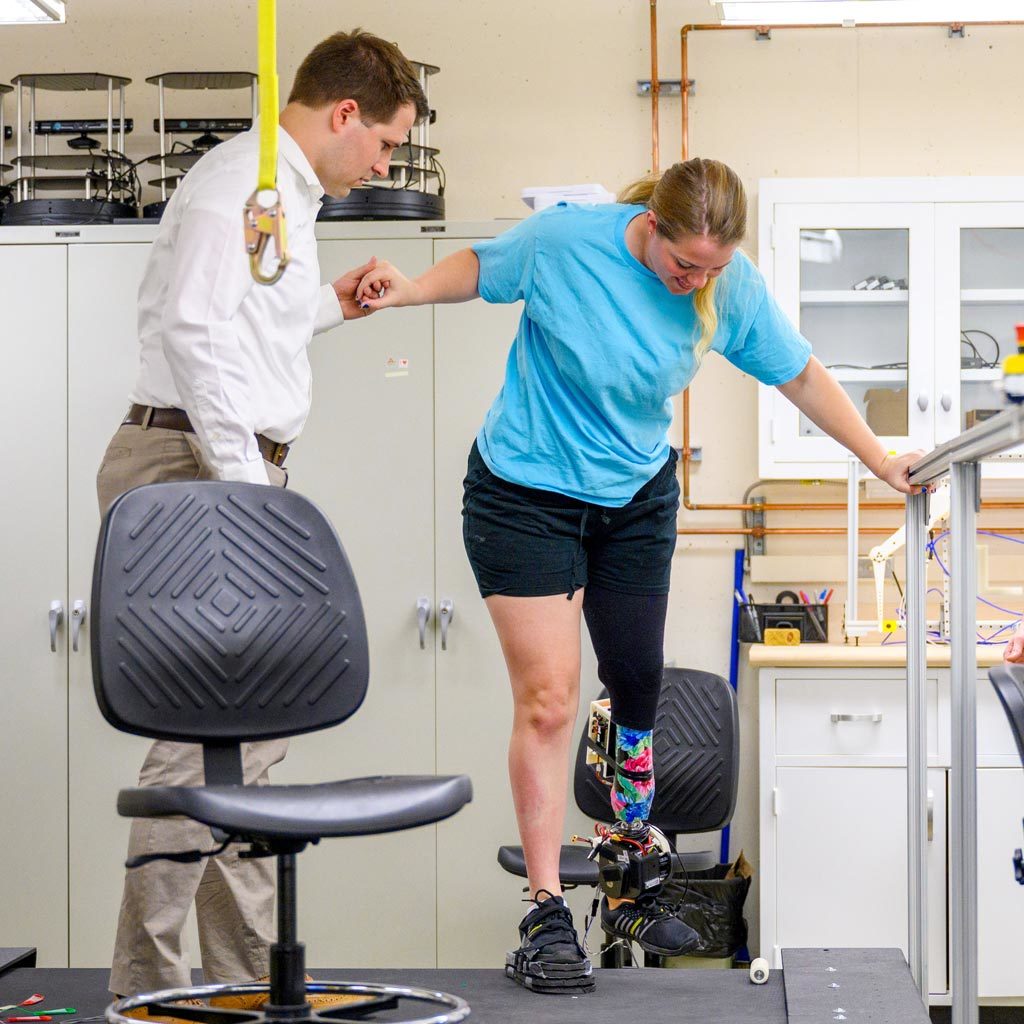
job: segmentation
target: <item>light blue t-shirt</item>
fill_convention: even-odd
[[[659,471],[668,455],[667,431],[672,417],[671,397],[687,386],[696,370],[693,350],[701,334],[692,295],[672,295],[654,273],[628,252],[624,233],[630,220],[644,211],[642,206],[613,204],[589,206],[563,204],[540,211],[501,235],[473,245],[480,262],[479,293],[488,303],[526,302],[508,359],[503,387],[488,412],[477,439],[481,456],[494,474],[515,484],[551,491],[594,504],[621,508]],[[803,371],[812,349],[769,296],[762,276],[739,250],[715,286],[720,323],[712,347],[740,369],[768,385],[784,384]]]

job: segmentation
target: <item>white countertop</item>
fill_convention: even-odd
[[[781,646],[758,644],[749,645],[748,657],[751,665],[757,667],[883,667],[904,666],[906,662],[906,644],[893,645],[863,644],[857,646],[852,643],[846,644],[801,644],[794,646]],[[1001,663],[1004,647],[1000,645],[977,646],[977,662],[981,668]],[[950,666],[950,645],[928,644],[927,649],[927,662],[929,666],[944,667]]]

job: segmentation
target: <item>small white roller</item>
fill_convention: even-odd
[[[766,983],[770,974],[770,970],[768,962],[765,958],[758,957],[751,962],[750,969],[750,979],[752,983],[759,985]]]

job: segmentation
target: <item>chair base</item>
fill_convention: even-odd
[[[416,988],[368,983],[327,981],[307,983],[306,989],[309,993],[365,996],[366,1002],[346,1004],[330,1010],[314,1012],[308,1003],[296,1006],[276,1006],[268,1004],[259,1010],[223,1010],[213,1006],[201,1007],[179,1004],[184,1000],[207,999],[213,997],[270,994],[270,983],[226,984],[198,986],[139,994],[115,1001],[104,1011],[108,1024],[139,1024],[138,1019],[126,1016],[128,1011],[145,1008],[150,1016],[174,1017],[178,1020],[209,1024],[316,1024],[336,1020],[350,1020],[376,1011],[399,1008],[403,1002],[425,1004],[428,1008],[427,1016],[388,1018],[407,1024],[455,1024],[469,1017],[471,1008],[463,999],[446,993]]]

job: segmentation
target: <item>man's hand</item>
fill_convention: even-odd
[[[367,313],[382,308],[423,304],[424,300],[422,289],[416,282],[410,280],[389,262],[383,261],[365,275],[358,285],[356,291],[356,299]]]
[[[885,482],[898,491],[906,494],[915,493],[928,488],[911,486],[908,479],[910,467],[922,459],[926,453],[920,450],[916,450],[900,455],[886,454],[875,473],[876,477]]]
[[[369,262],[360,267],[348,271],[332,283],[336,295],[345,320],[360,318],[370,315],[374,309],[367,307],[362,307],[355,297],[357,288],[361,280],[377,267],[377,257],[372,257]]]
[[[1005,648],[1003,657],[1006,662],[1015,664],[1024,663],[1024,620],[1017,627],[1016,631],[1007,644]]]

